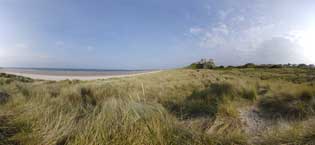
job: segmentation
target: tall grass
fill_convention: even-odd
[[[183,144],[192,145],[225,145],[229,144],[238,145],[251,144],[252,136],[245,134],[246,122],[242,122],[242,117],[239,110],[247,106],[254,107],[258,106],[265,115],[275,115],[305,125],[303,121],[313,118],[314,108],[314,89],[308,76],[300,73],[300,84],[292,81],[296,72],[283,70],[282,79],[278,80],[274,76],[282,70],[276,69],[263,71],[259,70],[254,71],[245,69],[237,70],[233,69],[221,70],[194,70],[184,69],[182,70],[173,70],[147,75],[127,78],[91,81],[62,81],[58,82],[48,81],[35,81],[13,76],[1,75],[0,80],[0,91],[9,94],[8,99],[0,105],[0,114],[4,114],[1,120],[0,136],[9,130],[4,127],[13,127],[18,129],[14,132],[5,136],[3,140],[29,145],[41,144],[48,145],[63,145],[67,144],[80,145],[118,144],[153,145]],[[273,138],[272,131],[267,131],[266,136],[258,137],[262,144],[272,143],[276,144],[286,143]],[[312,143],[312,133],[303,128],[303,135],[293,139],[302,144],[305,138],[306,143]],[[291,135],[280,135],[284,139],[291,137]],[[291,120],[291,117],[304,119],[297,119]],[[268,78],[262,80],[262,76]],[[282,127],[279,132],[283,133]]]
[[[218,110],[221,106],[224,106],[227,102],[232,101],[242,101],[246,100],[251,101],[255,100],[256,96],[256,90],[251,88],[246,88],[246,86],[240,86],[240,84],[235,84],[236,82],[222,82],[218,83],[214,83],[210,85],[207,89],[200,91],[195,91],[189,96],[181,102],[167,102],[164,103],[166,108],[168,108],[170,111],[183,118],[187,118],[203,116],[214,116],[217,114]]]
[[[71,144],[84,145],[89,144],[93,145],[102,144],[173,144],[181,144],[186,143],[197,144],[198,140],[193,138],[193,134],[181,127],[176,122],[176,118],[171,117],[164,109],[161,105],[141,102],[128,99],[123,99],[107,98],[109,99],[94,107],[82,105],[75,108],[69,108],[66,103],[51,101],[44,103],[44,105],[36,104],[32,105],[33,110],[22,115],[19,119],[27,119],[32,118],[33,133],[35,135],[30,144]]]
[[[311,145],[315,144],[315,124],[314,120],[309,120],[311,121],[300,123],[294,123],[291,125],[284,128],[278,127],[271,128],[262,138],[260,142],[256,143],[258,144],[265,145],[275,144],[276,145],[280,144],[305,145]]]
[[[286,92],[280,92],[262,99],[259,104],[259,106],[263,112],[265,114],[270,117],[276,118],[297,119],[302,119],[315,115],[315,90],[312,90],[314,89],[307,87],[309,88],[299,88],[295,90],[292,93],[292,90],[286,90]]]

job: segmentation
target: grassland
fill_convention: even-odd
[[[0,74],[0,145],[8,144],[43,145],[140,145],[248,145],[252,144],[269,145],[287,144],[294,145],[310,145],[315,144],[315,70],[303,68],[248,68],[244,69],[236,68],[225,68],[227,69],[205,70],[179,69],[132,77],[92,81],[41,81],[4,74]]]

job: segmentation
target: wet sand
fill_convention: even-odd
[[[91,80],[106,79],[115,78],[128,77],[159,72],[159,71],[155,70],[149,71],[145,70],[137,71],[122,71],[118,70],[100,71],[90,71],[78,70],[74,71],[60,70],[47,70],[27,69],[12,69],[2,68],[1,70],[0,68],[0,73],[5,73],[10,74],[27,77],[34,79],[45,80],[61,81],[62,80]]]

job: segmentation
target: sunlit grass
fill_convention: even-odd
[[[19,129],[10,135],[5,137],[6,141],[10,140],[23,144],[56,144],[60,145],[65,144],[83,145],[90,144],[133,144],[137,145],[186,144],[206,145],[227,144],[252,144],[253,140],[258,140],[245,132],[247,126],[240,114],[240,110],[245,107],[258,107],[261,114],[266,115],[261,117],[267,120],[282,119],[287,121],[305,125],[303,121],[307,121],[314,117],[314,81],[310,78],[315,72],[310,70],[276,69],[269,70],[261,69],[235,69],[201,70],[179,69],[134,77],[92,81],[62,81],[58,82],[48,81],[37,81],[4,74],[0,77],[0,91],[9,94],[7,101],[0,106],[0,112],[6,119],[2,126],[12,126]],[[307,130],[303,127],[302,135],[291,134],[282,128],[276,129],[266,130],[265,136],[259,137],[262,144],[299,143],[310,143],[314,141],[312,129]],[[280,141],[273,137],[273,132],[283,134]],[[290,137],[287,142],[281,141]],[[289,124],[290,128],[295,126]]]

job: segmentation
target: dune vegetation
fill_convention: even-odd
[[[201,69],[187,69],[168,70],[152,74],[131,77],[89,81],[44,81],[3,74],[0,75],[0,145],[14,144],[35,145],[39,144],[44,145],[171,145],[249,145],[253,144],[266,145],[278,145],[282,144],[299,145],[310,145],[315,144],[315,70],[310,68],[235,68]]]

